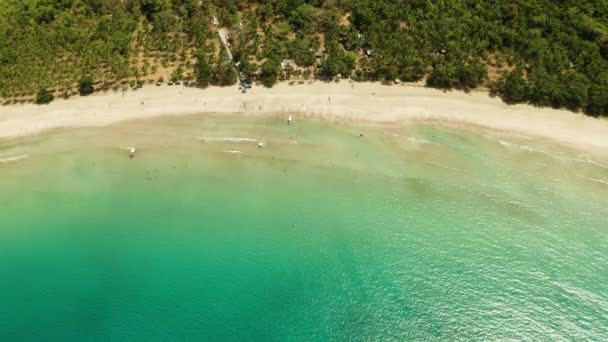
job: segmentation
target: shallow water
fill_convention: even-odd
[[[599,339],[608,334],[608,168],[604,162],[545,142],[501,133],[420,124],[407,126],[369,126],[301,120],[289,128],[282,118],[196,116],[131,122],[110,127],[69,130],[0,143],[0,203],[0,334],[3,340],[87,341],[246,340],[461,340],[516,339],[520,340]],[[122,147],[137,146],[138,156],[130,161]],[[258,151],[255,142],[264,140],[267,148]]]

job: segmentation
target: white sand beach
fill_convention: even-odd
[[[49,105],[21,104],[0,107],[0,138],[9,138],[29,135],[56,128],[107,125],[126,120],[151,117],[202,113],[217,114],[264,115],[283,113],[293,114],[295,120],[301,120],[305,114],[328,119],[341,119],[377,122],[402,122],[428,120],[466,124],[553,140],[559,143],[581,149],[608,150],[608,120],[596,119],[568,111],[522,105],[508,105],[484,92],[467,93],[456,91],[448,92],[409,85],[386,86],[375,83],[329,83],[317,82],[298,85],[279,84],[272,88],[255,87],[246,94],[241,94],[236,87],[198,89],[179,86],[146,86],[136,91],[99,93],[88,97],[73,97],[67,100],[57,99]]]

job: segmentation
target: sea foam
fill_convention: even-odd
[[[30,156],[26,154],[22,155],[12,156],[4,158],[0,158],[0,163],[6,163],[13,162],[28,158]]]
[[[257,142],[258,140],[253,138],[239,137],[210,137],[200,136],[196,139],[207,142]]]
[[[599,183],[606,185],[608,185],[608,181],[602,180],[603,179],[592,178],[580,175],[581,174],[577,174],[578,177],[589,180],[594,182]]]
[[[498,140],[499,143],[504,146],[510,148],[515,148],[526,151],[536,153],[544,154],[553,158],[561,160],[571,161],[585,163],[589,163],[598,167],[608,169],[608,165],[598,162],[584,155],[583,158],[573,158],[562,156],[555,154],[539,149],[538,149],[525,145],[518,144],[502,140]]]

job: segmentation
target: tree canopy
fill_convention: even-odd
[[[81,78],[79,82],[79,91],[80,95],[85,96],[90,94],[94,92],[94,82],[93,78],[89,76],[84,76],[86,77]]]
[[[592,115],[608,115],[608,2],[601,0],[484,0],[209,0],[1,0],[0,13],[0,96],[6,99],[31,97],[41,89],[57,94],[69,94],[79,87],[81,75],[90,75],[100,89],[114,87],[127,83],[153,82],[161,78],[195,79],[200,86],[234,84],[239,75],[270,86],[279,80],[313,77],[324,79],[351,78],[360,81],[423,81],[430,87],[469,89],[482,87],[490,89],[510,103],[522,103],[582,110]],[[212,17],[228,30],[234,55],[233,61],[226,61]]]
[[[37,92],[36,97],[36,103],[39,104],[47,104],[53,101],[54,97],[49,91],[45,89],[42,89]]]

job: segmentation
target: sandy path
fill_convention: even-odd
[[[476,92],[468,94],[457,92],[444,93],[438,90],[411,86],[387,86],[369,83],[318,83],[297,85],[280,84],[270,89],[255,87],[246,94],[241,94],[236,87],[199,89],[179,86],[148,86],[136,91],[99,94],[87,97],[76,97],[66,100],[59,99],[48,105],[40,106],[31,104],[6,106],[0,107],[0,138],[6,138],[29,135],[53,128],[106,125],[125,120],[168,115],[179,115],[201,113],[240,113],[244,115],[260,115],[290,112],[296,115],[306,113],[328,118],[340,118],[384,122],[416,120],[436,120],[470,124],[549,139],[578,148],[608,151],[608,120],[600,120],[563,110],[541,109],[526,105],[507,106],[499,99],[489,97],[486,93]]]

